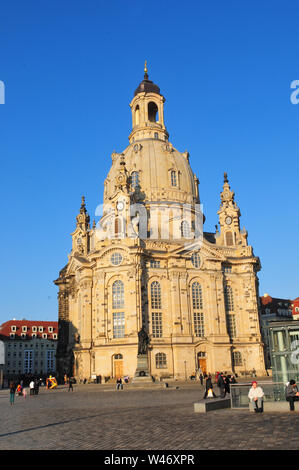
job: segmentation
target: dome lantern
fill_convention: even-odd
[[[130,104],[132,112],[132,126],[133,128],[129,138],[130,143],[141,140],[151,138],[163,140],[168,140],[169,135],[164,124],[164,106],[165,98],[161,95],[159,87],[148,78],[147,62],[145,62],[144,73],[144,78],[135,91],[133,100]]]

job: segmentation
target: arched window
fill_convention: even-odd
[[[122,281],[118,280],[113,283],[112,288],[112,308],[115,309],[120,309],[124,307],[124,285]]]
[[[193,314],[194,328],[194,332],[196,337],[202,337],[205,335],[204,320],[203,305],[202,290],[201,286],[198,282],[194,282],[192,285],[192,298]]]
[[[229,231],[227,232],[226,233],[226,244],[227,246],[231,246],[234,245],[233,238],[233,233]]]
[[[182,221],[181,226],[181,237],[184,238],[190,238],[190,226],[188,222],[186,221]]]
[[[201,260],[200,256],[198,252],[194,252],[196,253],[193,253],[191,257],[191,261],[193,265],[195,268],[199,268],[200,266]]]
[[[198,282],[194,282],[192,285],[192,297],[193,309],[197,310],[203,308],[202,289],[200,284]]]
[[[167,368],[167,361],[166,354],[164,353],[158,353],[155,355],[155,359],[156,367],[157,369],[166,368]]]
[[[135,109],[135,125],[139,125],[140,121],[140,112],[139,105],[137,105]]]
[[[157,117],[158,109],[157,105],[154,102],[150,102],[148,105],[148,120],[151,122],[157,122]]]
[[[176,172],[177,171],[173,170],[171,172],[171,185],[173,186],[177,186],[177,181]]]
[[[152,309],[160,309],[162,308],[161,301],[161,290],[160,283],[157,281],[155,281],[151,283],[151,305]]]
[[[133,190],[139,187],[139,173],[138,171],[134,171],[133,173],[132,171],[131,178],[131,186]]]
[[[242,356],[240,352],[238,351],[233,351],[232,356],[232,360],[233,366],[241,366],[242,364]]]
[[[224,291],[225,303],[225,307],[227,312],[234,311],[234,304],[233,291],[231,286],[225,286]]]

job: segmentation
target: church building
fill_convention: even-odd
[[[164,119],[164,99],[159,87],[150,80],[145,66],[144,78],[137,88],[130,104],[132,115],[132,130],[129,136],[129,144],[122,153],[113,153],[111,167],[104,184],[103,212],[99,222],[91,224],[83,196],[72,237],[72,249],[68,257],[68,262],[54,282],[59,287],[59,330],[56,362],[59,375],[72,374],[78,379],[101,377],[134,376],[137,364],[138,334],[143,327],[149,338],[147,356],[149,373],[157,379],[168,378],[184,380],[199,371],[210,373],[221,371],[241,374],[254,368],[259,375],[265,374],[264,351],[260,330],[258,307],[259,294],[257,273],[260,269],[260,262],[247,242],[247,231],[240,228],[240,211],[226,173],[220,197],[219,220],[215,233],[205,232],[203,228],[205,217],[202,213],[197,178],[191,169],[188,152],[179,153],[170,142]]]

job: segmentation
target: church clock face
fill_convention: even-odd
[[[232,223],[232,219],[229,215],[228,217],[226,217],[225,221],[227,225],[230,225]]]

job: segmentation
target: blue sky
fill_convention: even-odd
[[[276,297],[294,298],[299,296],[298,270],[299,262],[298,237],[299,230],[298,201],[299,106],[291,103],[291,82],[299,79],[299,64],[297,51],[299,40],[298,16],[299,9],[297,1],[192,1],[144,0],[26,1],[2,2],[0,17],[0,80],[5,83],[5,105],[0,105],[1,251],[0,283],[1,287],[0,323],[12,318],[57,320],[57,288],[52,282],[66,263],[71,247],[71,236],[83,193],[92,220],[97,205],[102,202],[104,180],[111,164],[111,152],[120,152],[127,146],[131,125],[130,103],[135,89],[143,77],[143,64],[147,58],[150,78],[159,85],[165,98],[165,120],[172,144],[180,151],[190,151],[190,164],[200,180],[200,193],[206,217],[205,231],[215,231],[224,171],[228,172],[229,180],[242,214],[241,223],[248,231],[250,243],[261,260],[260,293],[267,292]]]

